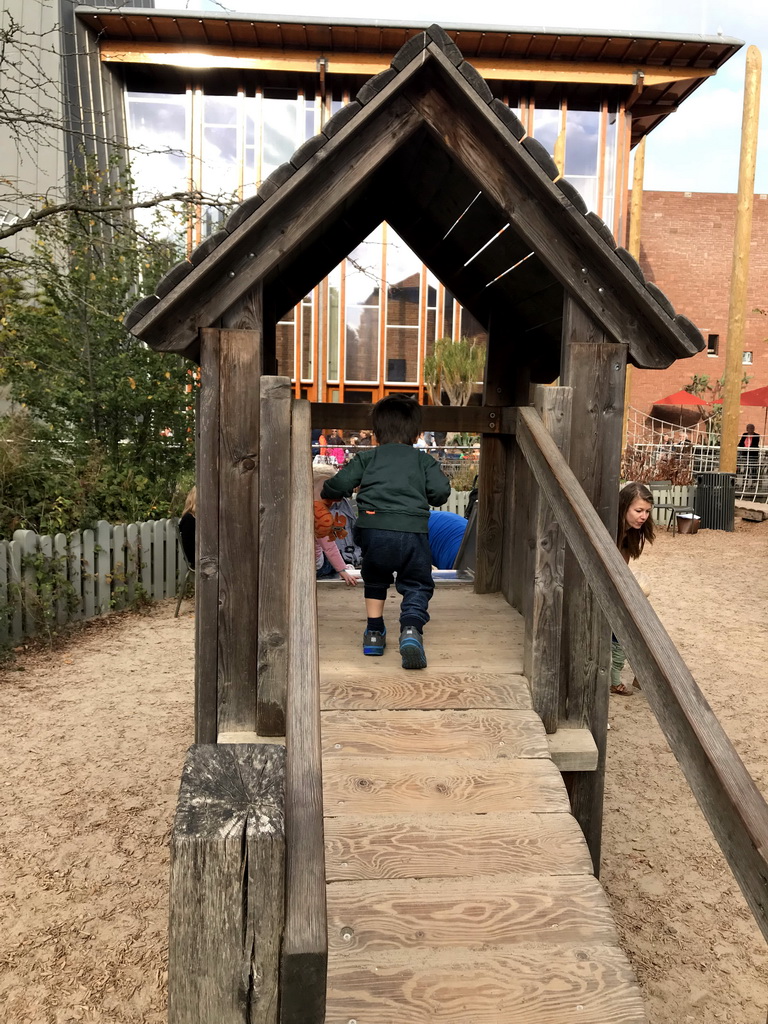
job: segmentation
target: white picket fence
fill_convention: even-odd
[[[442,511],[449,511],[464,517],[469,498],[470,491],[459,491],[451,490],[448,501],[443,505],[438,508]]]
[[[693,506],[696,489],[696,485],[674,485],[654,491],[654,501],[659,504],[667,504],[671,503],[677,506]],[[672,514],[671,510],[658,508],[654,508],[652,515],[654,523],[659,526],[666,527],[669,523]]]
[[[16,530],[11,541],[0,540],[0,643],[17,642],[23,638],[61,627],[68,622],[88,619],[130,606],[138,599],[159,600],[176,596],[187,569],[180,548],[175,518],[116,526],[100,520],[95,529],[45,536],[30,530]]]
[[[88,619],[131,606],[138,598],[155,601],[175,597],[186,573],[186,567],[180,547],[175,518],[116,526],[100,520],[95,529],[46,536],[30,530],[16,530],[11,541],[0,540],[0,644],[17,643],[24,638],[55,630],[70,622]],[[470,493],[453,491],[442,509],[464,515]]]

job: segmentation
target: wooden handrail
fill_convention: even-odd
[[[619,642],[625,650],[656,717],[713,832],[763,934],[768,940],[768,806],[677,650],[582,489],[534,408],[518,409],[517,440],[524,455]]]
[[[312,519],[312,477],[310,443],[310,407],[307,401],[292,402],[290,504],[291,558],[289,591],[288,684],[286,715],[286,907],[280,986],[281,999],[280,1024],[322,1024],[325,1016],[326,981],[328,953],[324,855],[317,612]]]

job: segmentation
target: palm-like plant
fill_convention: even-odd
[[[485,360],[485,349],[476,342],[467,338],[456,341],[446,337],[436,341],[433,354],[427,357],[424,364],[424,379],[431,402],[436,405],[442,404],[443,391],[447,396],[449,406],[467,406],[475,384],[482,379]]]

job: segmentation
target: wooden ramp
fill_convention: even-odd
[[[642,1024],[646,1019],[634,975],[621,949],[603,890],[594,876],[584,838],[570,811],[562,776],[550,759],[543,726],[532,708],[527,681],[522,675],[523,621],[499,595],[475,595],[469,586],[439,587],[431,605],[433,620],[424,633],[429,665],[424,671],[403,671],[397,649],[399,596],[391,595],[385,614],[391,644],[382,658],[364,658],[360,646],[365,621],[362,591],[330,584],[318,587],[326,860],[329,943],[327,1024]]]

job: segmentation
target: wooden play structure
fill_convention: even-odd
[[[598,876],[612,629],[617,636],[762,929],[768,936],[768,808],[615,546],[625,366],[661,367],[703,348],[701,336],[652,284],[520,124],[438,26],[410,39],[391,63],[231,215],[228,222],[130,311],[128,325],[153,347],[199,361],[196,739],[185,764],[172,845],[169,1002],[170,1024],[423,1024],[528,1024],[640,1022],[646,1018],[630,966],[620,950]],[[482,434],[475,583],[438,590],[426,636],[429,668],[404,674],[396,656],[365,660],[359,653],[362,596],[327,586],[318,608],[312,555],[310,437],[311,425],[360,426],[361,406],[313,406],[295,399],[275,360],[276,321],[382,220],[386,219],[490,333],[482,406],[424,409],[427,427]]]

